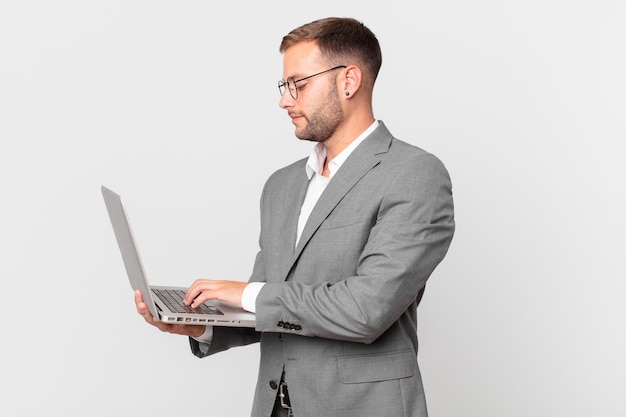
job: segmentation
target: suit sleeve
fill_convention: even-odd
[[[425,153],[394,166],[393,178],[377,190],[372,190],[373,211],[371,224],[363,224],[359,235],[366,238],[353,241],[336,239],[335,248],[340,251],[342,246],[357,245],[358,257],[354,268],[355,273],[349,276],[332,276],[333,267],[341,271],[339,259],[336,265],[327,265],[323,255],[317,260],[319,268],[313,264],[311,275],[321,270],[326,276],[322,279],[295,279],[284,282],[267,282],[257,298],[257,331],[298,331],[301,335],[367,343],[372,343],[392,325],[410,306],[416,306],[428,278],[447,253],[455,229],[451,182],[447,171],[441,162],[431,154]],[[277,329],[277,323],[290,323],[289,329]],[[304,250],[301,256],[314,256]],[[334,250],[331,242],[329,250]]]
[[[215,326],[213,329],[213,336],[210,343],[202,343],[190,337],[189,340],[191,349],[193,354],[200,358],[212,355],[216,353],[224,351],[233,347],[242,346],[254,343],[259,342],[260,338],[260,334],[251,328],[233,328],[229,327]]]

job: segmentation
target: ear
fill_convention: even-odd
[[[346,68],[345,77],[343,81],[343,90],[344,98],[348,99],[352,97],[358,91],[361,86],[362,80],[362,71],[357,65],[351,65]]]

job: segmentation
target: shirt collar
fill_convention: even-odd
[[[366,130],[353,141],[329,163],[329,169],[330,173],[329,178],[332,178],[334,174],[341,166],[358,145],[368,136],[373,132],[379,123],[376,119]],[[317,143],[309,156],[305,169],[309,180],[316,174],[321,175],[326,157],[326,146],[321,142]]]

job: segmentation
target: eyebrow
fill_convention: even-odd
[[[305,77],[302,73],[296,73],[294,74],[289,76],[285,79],[295,79],[293,80],[299,79]]]

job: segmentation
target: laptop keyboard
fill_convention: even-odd
[[[223,315],[223,312],[218,308],[214,306],[207,306],[206,304],[202,304],[198,307],[194,309],[184,304],[185,291],[181,290],[151,288],[152,292],[164,302],[171,311],[178,313],[208,314],[215,315]]]

